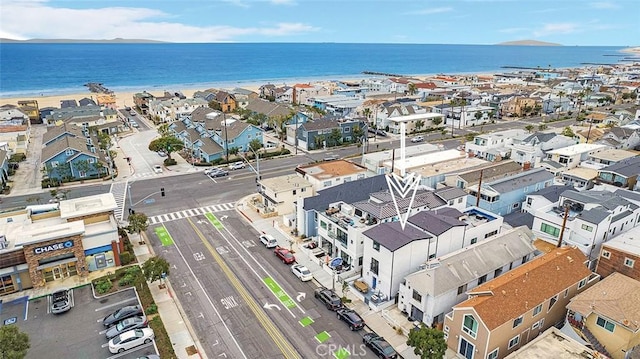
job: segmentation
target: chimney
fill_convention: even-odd
[[[524,162],[523,167],[523,171],[526,171],[530,169],[531,167],[531,163],[529,161],[525,161],[527,162]]]

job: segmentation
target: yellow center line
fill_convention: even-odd
[[[190,218],[186,218],[196,233],[208,250],[238,293],[245,301],[260,323],[279,349],[283,354],[285,358],[301,358],[295,349],[274,324],[266,314],[262,307],[257,303],[230,268],[197,227]]]

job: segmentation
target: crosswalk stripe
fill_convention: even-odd
[[[195,215],[190,209],[186,209],[188,210],[183,211],[187,213],[189,217],[191,217]]]
[[[184,212],[176,212],[172,214],[174,215],[179,219],[184,218],[189,216],[184,215]]]
[[[157,221],[156,217],[150,217],[149,220],[151,223],[152,224],[156,224],[157,222]]]
[[[204,208],[197,208],[192,210],[198,215],[204,214],[206,212],[202,209]]]
[[[163,222],[169,221],[169,217],[166,215],[160,215],[160,219],[161,218]]]
[[[231,210],[234,208],[234,203],[223,203],[221,204],[208,206],[204,207],[188,209],[176,212],[168,213],[150,217],[148,219],[151,224],[157,224],[184,218],[192,217],[209,213]]]

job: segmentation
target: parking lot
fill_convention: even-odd
[[[0,304],[0,324],[5,325],[15,323],[21,330],[29,335],[31,345],[26,358],[119,358],[130,359],[158,353],[153,342],[129,350],[120,354],[111,354],[108,348],[108,341],[105,336],[106,329],[102,323],[102,318],[123,306],[140,304],[133,289],[117,293],[97,299],[93,297],[91,286],[85,286],[73,289],[73,308],[66,313],[55,315],[50,313],[48,297],[43,297],[32,300],[20,299]]]

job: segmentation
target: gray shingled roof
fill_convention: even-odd
[[[513,227],[525,226],[531,228],[533,224],[534,219],[533,215],[527,212],[521,212],[517,211],[503,216],[504,220],[508,224]]]
[[[291,113],[292,109],[288,106],[280,104],[270,102],[263,99],[256,99],[251,101],[247,104],[246,109],[247,109],[255,113],[261,113],[266,115],[269,117],[273,117],[283,115],[285,116]]]
[[[488,184],[495,191],[502,194],[511,192],[517,190],[526,186],[535,185],[535,184],[553,179],[554,175],[542,168],[536,168],[505,178],[494,181]]]
[[[626,199],[612,192],[606,191],[599,191],[591,190],[589,191],[584,191],[580,192],[572,191],[566,191],[562,193],[562,197],[586,204],[588,203],[597,204],[609,210],[613,210],[620,206],[629,206],[634,209],[638,207]]]
[[[79,137],[84,137],[84,134],[82,133],[82,129],[76,126],[64,123],[60,126],[48,127],[46,132],[42,135],[42,142],[45,146],[49,142],[65,133],[67,133],[72,136]]]
[[[531,195],[536,195],[541,196],[545,198],[551,202],[557,202],[561,194],[566,191],[574,191],[574,187],[570,185],[553,185],[541,189],[537,191],[530,194]]]
[[[601,172],[611,172],[622,175],[626,177],[631,177],[640,174],[640,157],[637,156],[625,159],[624,159],[612,165],[600,169]]]
[[[429,211],[421,211],[410,217],[409,216],[408,222],[428,232],[438,236],[446,232],[452,228],[460,226],[464,227],[467,224],[455,218]]]
[[[466,194],[468,193],[461,189],[460,188],[447,186],[439,189],[436,189],[435,192],[438,196],[447,201],[468,195]]]
[[[548,133],[541,132],[537,132],[527,137],[521,142],[525,143],[534,142],[539,143],[543,143],[548,141],[556,137],[558,135],[555,133],[550,132]]]
[[[391,194],[388,189],[385,191],[377,192],[370,195],[373,200],[363,201],[353,203],[354,207],[372,215],[374,218],[381,219],[391,218],[397,215],[397,212]],[[432,209],[444,206],[447,202],[430,191],[419,190],[416,194],[412,206],[414,208],[426,207]],[[398,209],[403,212],[408,208],[411,201],[410,195],[405,198],[397,198]]]
[[[223,148],[218,144],[211,138],[207,137],[208,138],[199,138],[199,139],[203,144],[199,148],[201,151],[209,155],[210,155],[223,152]]]
[[[407,225],[403,231],[400,222],[385,222],[363,232],[364,235],[379,243],[382,246],[393,252],[416,240],[427,239],[432,238],[429,234],[424,232],[419,229],[409,225]]]
[[[389,188],[384,175],[375,176],[348,182],[318,191],[316,196],[305,198],[303,206],[304,210],[310,210],[323,211],[327,209],[331,203],[342,201],[349,204],[368,199],[370,193],[379,191]]]

